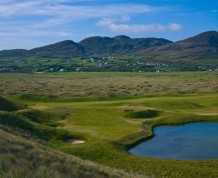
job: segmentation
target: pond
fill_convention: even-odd
[[[130,154],[142,157],[153,158],[161,158],[183,160],[195,160],[214,159],[218,159],[218,123],[197,123],[193,124],[190,124],[182,126],[161,126],[154,128],[154,132],[155,136],[152,138],[137,145],[128,151]]]

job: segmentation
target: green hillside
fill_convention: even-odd
[[[27,139],[8,129],[5,132],[5,128],[0,128],[0,178],[19,178],[23,177],[30,178],[39,178],[43,177],[50,178],[67,178],[71,177],[84,178],[94,177],[99,178],[107,178],[105,177],[118,178],[122,177],[124,178],[137,177],[135,178],[146,177],[135,174],[130,174],[120,170],[112,169],[108,167],[102,166],[93,162],[80,159],[74,156],[62,153],[42,145],[36,142],[30,141],[33,139]]]
[[[20,72],[24,73],[41,72],[160,72],[183,71],[218,71],[218,31],[208,31],[180,41],[172,42],[166,39],[158,38],[129,38],[128,36],[120,35],[112,38],[108,37],[102,37],[96,36],[87,38],[77,43],[70,40],[66,40],[45,46],[36,48],[29,50],[23,50],[19,49],[13,50],[6,50],[0,51],[0,72]]]
[[[9,111],[14,111],[22,109],[25,109],[26,107],[26,105],[24,104],[22,104],[18,102],[14,102],[9,100],[5,98],[0,96],[0,110]]]

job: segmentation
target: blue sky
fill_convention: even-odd
[[[14,49],[18,48],[29,49],[53,43],[64,40],[71,40],[78,42],[86,37],[95,36],[107,36],[112,37],[118,35],[127,35],[133,38],[140,37],[159,37],[168,39],[174,41],[180,40],[208,30],[218,30],[218,0],[153,0],[95,0],[0,0],[0,50],[5,49]]]

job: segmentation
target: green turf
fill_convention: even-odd
[[[9,116],[17,120],[21,119],[24,124],[30,124],[29,127],[18,126],[23,131],[45,140],[49,146],[67,153],[111,167],[139,173],[150,176],[177,178],[189,177],[198,178],[209,177],[213,178],[218,176],[218,160],[190,161],[181,161],[162,159],[140,158],[127,153],[127,149],[142,141],[147,139],[153,136],[152,129],[157,126],[162,125],[177,125],[195,122],[218,122],[217,82],[216,78],[217,74],[189,73],[176,73],[160,75],[158,74],[147,74],[140,78],[134,73],[131,77],[122,73],[123,80],[120,85],[116,80],[118,76],[107,74],[91,74],[90,78],[87,74],[69,74],[61,75],[57,74],[57,78],[51,81],[51,85],[57,86],[57,81],[65,80],[69,82],[80,81],[71,89],[77,92],[85,90],[89,87],[89,83],[82,85],[84,77],[91,81],[101,85],[101,81],[105,84],[111,81],[115,81],[117,86],[129,88],[129,95],[125,96],[120,94],[121,88],[114,92],[119,94],[112,99],[106,95],[110,86],[108,85],[102,94],[105,98],[98,101],[97,97],[92,100],[84,101],[64,100],[68,97],[59,93],[57,96],[58,100],[49,99],[45,101],[41,99],[35,100],[21,98],[18,94],[9,95],[6,87],[4,91],[9,97],[28,104],[28,108],[24,110],[18,111],[11,113],[6,111],[0,114]],[[152,77],[151,85],[157,85],[160,80],[164,79],[168,80],[168,84],[172,82],[171,90],[165,91],[167,86],[163,83],[161,92],[151,91],[149,95],[133,95],[134,91],[137,87],[131,85],[135,79],[149,79]],[[72,145],[67,142],[67,138],[78,138],[86,141],[85,144],[77,145]],[[55,76],[43,75],[35,75],[31,78],[39,83],[45,78],[51,79]],[[4,125],[14,128],[13,121],[12,123],[3,118],[1,120]],[[178,87],[186,82],[184,80],[195,82],[193,85],[184,85],[182,89]],[[97,93],[100,92],[101,87],[91,89]],[[32,77],[28,75],[23,75],[25,80]],[[206,86],[207,83],[211,84],[205,88],[197,88],[200,86]],[[45,94],[48,94],[47,85],[44,89]],[[2,83],[9,80],[2,77]],[[19,83],[20,79],[11,79]],[[86,93],[82,93],[80,97],[85,97]],[[32,88],[27,84],[23,87],[28,87]],[[108,75],[105,79],[102,75]],[[178,83],[172,83],[181,79]],[[48,135],[45,139],[42,135]],[[67,80],[72,77],[74,80]],[[186,91],[184,95],[181,91]],[[75,97],[74,94],[69,97]]]

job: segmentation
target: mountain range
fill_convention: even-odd
[[[36,48],[29,50],[22,49],[6,50],[0,51],[0,58],[4,57],[24,57],[31,56],[46,57],[53,58],[51,57],[66,58],[82,57],[93,56],[129,56],[149,54],[155,54],[161,57],[169,59],[191,59],[216,58],[218,57],[218,31],[208,31],[197,35],[177,42],[173,42],[169,40],[161,38],[131,38],[127,36],[121,35],[112,38],[96,36],[87,38],[77,43],[71,40],[67,40],[41,47]]]

